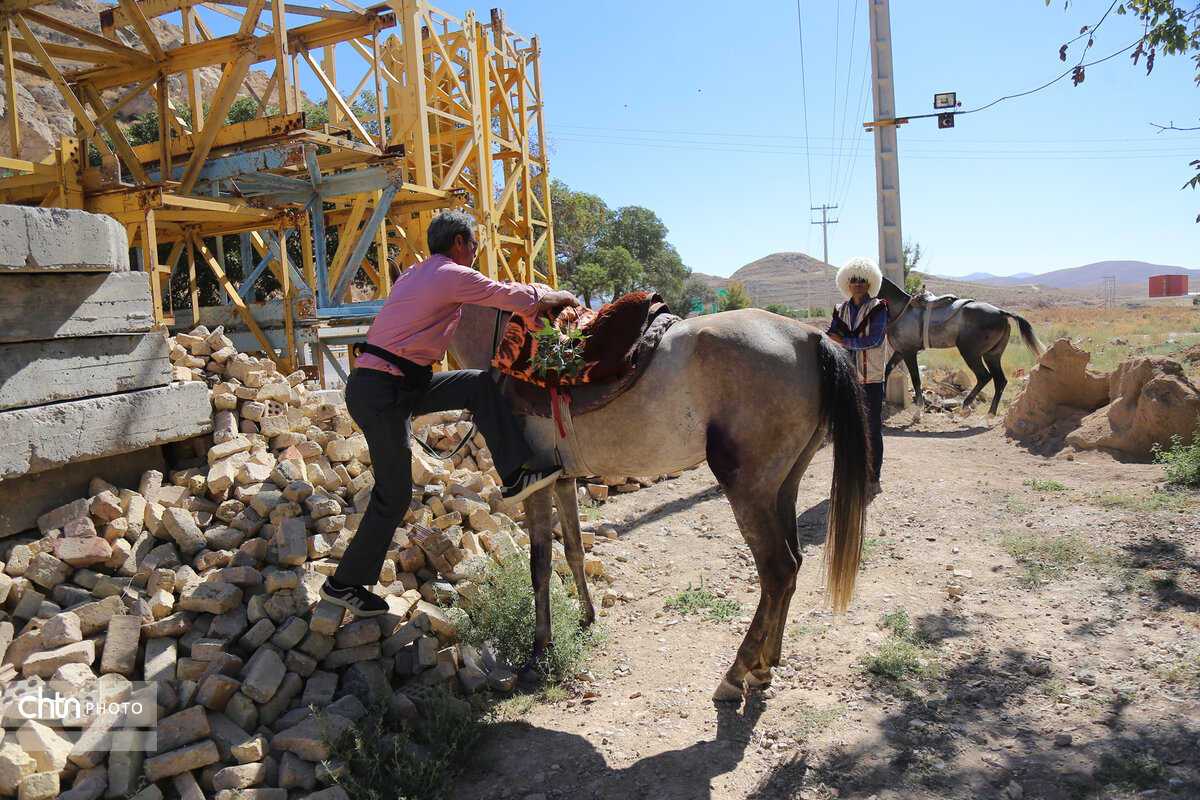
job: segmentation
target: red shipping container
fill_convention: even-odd
[[[1188,294],[1188,276],[1180,274],[1166,275],[1153,276],[1149,278],[1149,297],[1158,297],[1181,296]]]

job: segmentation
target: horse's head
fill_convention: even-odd
[[[887,301],[889,319],[894,320],[901,314],[912,298],[903,288],[885,276],[882,280],[878,296]]]

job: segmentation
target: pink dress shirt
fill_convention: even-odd
[[[515,283],[500,283],[489,278],[472,268],[459,265],[444,254],[437,254],[404,271],[394,285],[389,297],[368,331],[367,342],[421,365],[433,364],[443,359],[460,319],[462,304],[476,304],[529,315],[535,312],[540,298],[548,291],[548,287]],[[399,375],[403,374],[401,370],[380,358],[364,353],[356,359],[354,365]]]

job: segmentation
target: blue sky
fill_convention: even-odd
[[[725,276],[749,262],[779,250],[822,256],[821,229],[810,206],[837,205],[829,231],[829,261],[836,265],[855,255],[878,256],[873,141],[860,124],[870,117],[868,0],[808,1],[793,2],[561,3],[509,0],[503,6],[511,29],[540,39],[552,177],[603,199],[609,206],[642,205],[658,213],[686,264],[696,271]],[[1192,173],[1188,162],[1200,156],[1200,131],[1160,132],[1150,124],[1200,126],[1200,91],[1194,82],[1196,64],[1188,57],[1159,58],[1150,77],[1122,55],[1088,69],[1086,81],[1076,88],[1067,77],[1049,88],[958,117],[954,130],[938,130],[935,119],[914,120],[898,130],[903,237],[922,245],[924,269],[942,275],[1038,273],[1112,259],[1136,260],[1200,269],[1200,192],[1179,189]],[[902,115],[931,114],[934,92],[956,91],[964,112],[1044,84],[1076,62],[1079,46],[1061,63],[1057,49],[1104,13],[1110,0],[1077,0],[1065,11],[1060,0],[1009,0],[999,3],[929,0],[893,3],[891,16],[897,113]],[[1087,60],[1109,55],[1137,39],[1133,19],[1113,16],[1101,30]]]

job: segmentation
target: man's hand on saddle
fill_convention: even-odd
[[[541,312],[565,306],[577,307],[581,305],[577,298],[569,291],[561,290],[555,290],[546,293],[540,298],[537,311]]]

